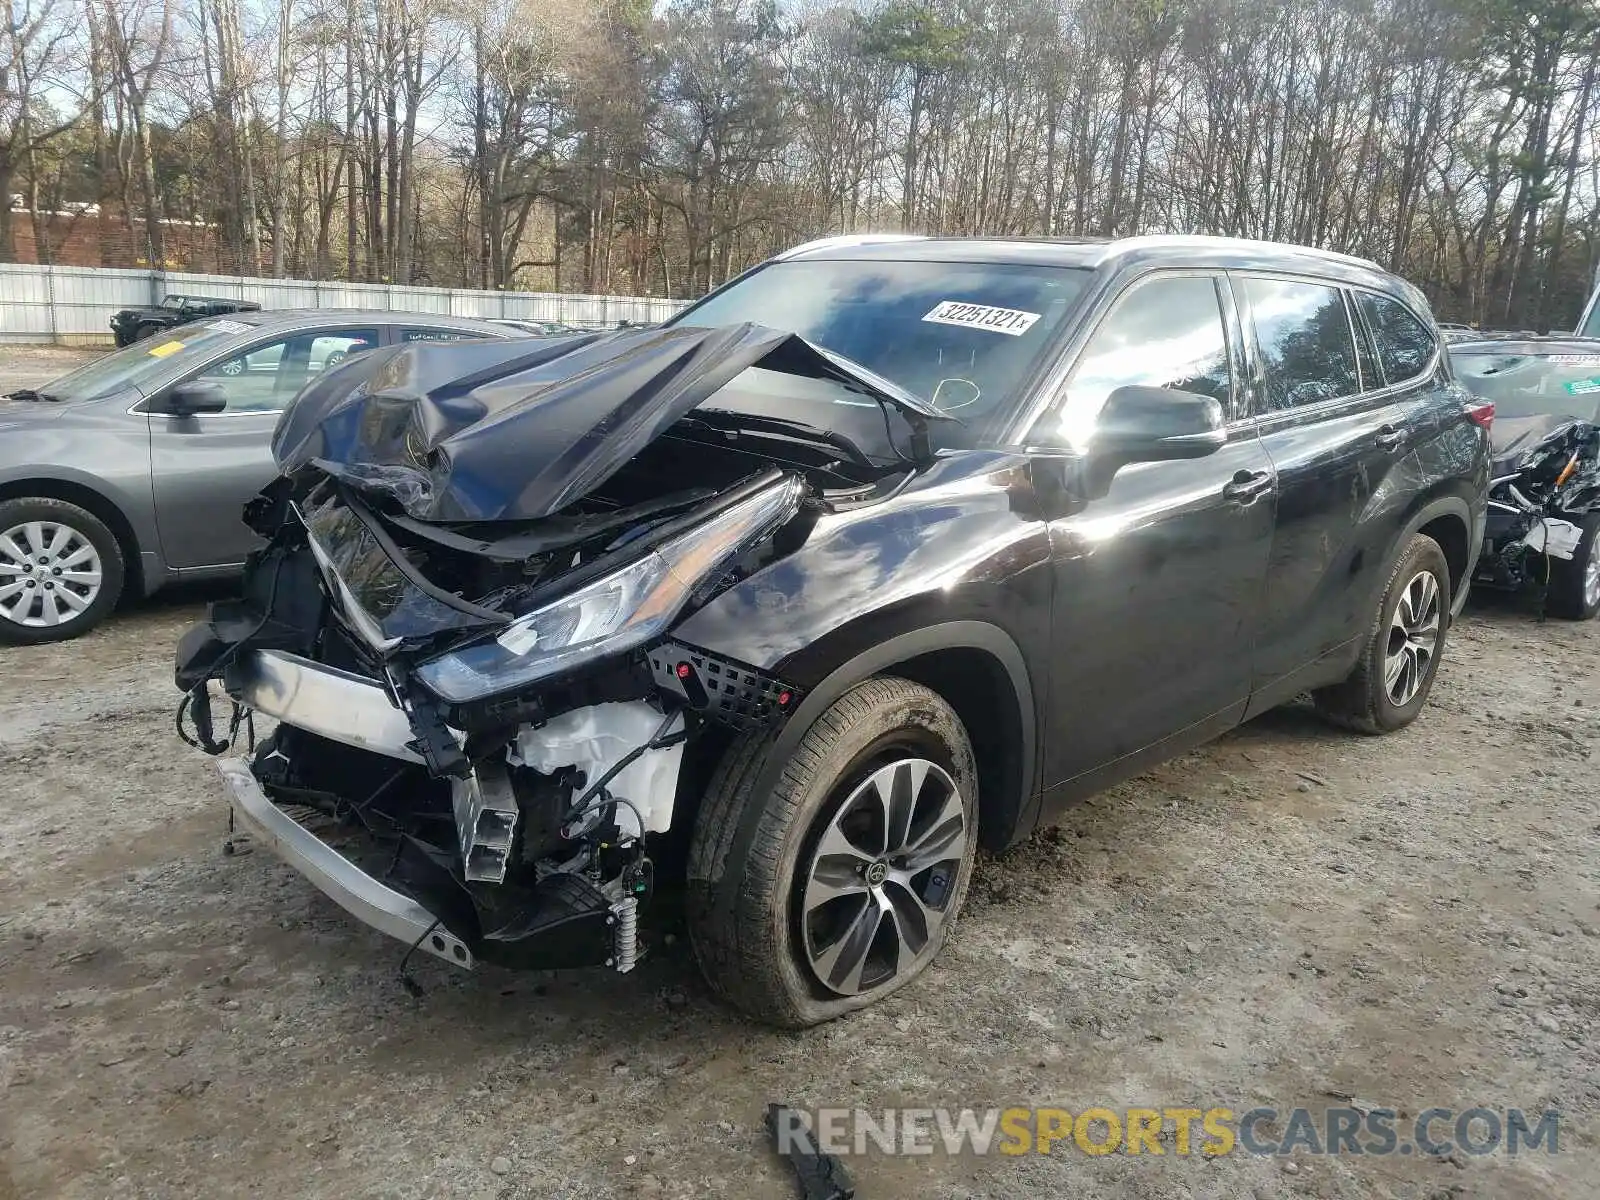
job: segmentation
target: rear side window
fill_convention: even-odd
[[[1051,440],[1077,446],[1087,441],[1106,398],[1119,386],[1144,385],[1188,391],[1218,399],[1227,413],[1233,412],[1228,342],[1214,279],[1208,276],[1159,276],[1136,285],[1123,295],[1092,334],[1069,380],[1057,430],[1042,431]]]
[[[1297,281],[1247,277],[1242,282],[1250,305],[1266,379],[1268,408],[1282,410],[1357,395],[1361,389],[1353,331],[1342,291],[1334,287]]]
[[[1403,305],[1389,297],[1368,293],[1359,293],[1359,304],[1376,343],[1378,356],[1388,383],[1395,384],[1415,378],[1426,370],[1434,357],[1435,343],[1431,330]]]

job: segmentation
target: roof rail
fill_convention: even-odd
[[[1095,266],[1112,258],[1144,249],[1179,248],[1186,247],[1232,250],[1247,248],[1278,252],[1291,252],[1381,270],[1376,262],[1353,255],[1298,244],[1264,240],[1204,235],[1158,234],[1127,237],[1108,243],[1096,259]]]
[[[820,249],[845,248],[876,243],[917,240],[926,240],[926,235],[899,233],[884,233],[880,234],[856,234],[836,235],[806,242],[792,247],[774,256],[778,260],[785,260],[804,253]]]

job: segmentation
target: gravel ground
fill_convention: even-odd
[[[52,347],[27,347],[0,345],[0,395],[21,387],[37,387],[99,356],[103,351]]]
[[[768,1100],[867,1107],[956,1105],[1327,1107],[1351,1096],[1413,1116],[1429,1106],[1562,1110],[1561,1154],[1472,1157],[1087,1156],[1063,1146],[1049,1157],[869,1156],[853,1162],[862,1200],[1019,1195],[1237,1200],[1352,1198],[1590,1197],[1599,1194],[1600,821],[1591,756],[1600,739],[1600,656],[1593,627],[1541,622],[1514,603],[1476,605],[1453,632],[1431,706],[1413,729],[1383,740],[1332,732],[1301,708],[1287,708],[1089,803],[1002,859],[985,859],[955,940],[923,982],[872,1010],[797,1036],[750,1026],[717,1005],[699,982],[682,939],[660,945],[635,975],[455,973],[430,959],[412,967],[426,994],[414,1000],[397,983],[398,945],[361,927],[266,853],[222,856],[223,808],[211,763],[172,734],[171,646],[201,605],[187,596],[142,605],[80,642],[0,652],[0,1199],[149,1196],[791,1197],[796,1186],[765,1146],[759,1118]]]

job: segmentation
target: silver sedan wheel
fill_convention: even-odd
[[[53,627],[69,624],[86,612],[100,595],[104,570],[99,553],[83,533],[68,525],[50,521],[30,521],[0,532],[0,618],[26,627]]]
[[[1600,545],[1591,543],[1584,568],[1583,585],[1583,603],[1585,612],[1600,606]]]
[[[1437,579],[1430,571],[1422,571],[1415,575],[1405,586],[1393,615],[1386,648],[1385,667],[1385,688],[1391,703],[1402,708],[1414,699],[1428,676],[1436,656],[1441,624],[1441,594]]]
[[[877,989],[920,967],[935,951],[958,884],[969,833],[964,802],[952,777],[940,765],[922,758],[901,758],[876,770],[850,792],[825,827],[810,860],[804,882],[800,921],[806,959],[817,980],[839,995],[857,995]]]

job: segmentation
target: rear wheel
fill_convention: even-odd
[[[1600,538],[1600,514],[1589,514],[1580,523],[1582,534],[1571,559],[1549,558],[1549,586],[1546,595],[1546,609],[1551,615],[1576,620],[1589,620],[1600,611]]]
[[[773,746],[771,736],[752,736],[733,744],[715,774],[695,828],[690,851],[688,912],[691,940],[703,971],[717,992],[753,1018],[791,1028],[810,1026],[865,1006],[896,991],[924,972],[946,941],[969,884],[976,847],[977,774],[965,728],[943,699],[926,687],[895,678],[876,678],[847,692],[810,727],[767,794],[754,793]]]
[[[1407,544],[1393,568],[1355,671],[1343,682],[1313,694],[1318,709],[1331,720],[1358,731],[1375,734],[1399,730],[1414,721],[1428,698],[1437,672],[1448,626],[1451,585],[1448,563],[1437,541],[1418,533]]]
[[[0,641],[21,644],[64,640],[92,630],[115,607],[123,586],[125,568],[121,549],[113,533],[93,514],[73,504],[50,498],[29,498],[0,502]]]

